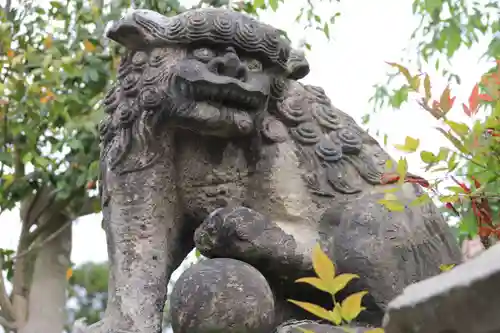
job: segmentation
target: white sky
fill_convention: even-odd
[[[331,14],[335,13],[334,9],[340,11],[341,15],[331,30],[332,41],[327,41],[322,32],[307,32],[307,38],[313,49],[307,54],[311,67],[311,72],[304,82],[323,87],[335,105],[358,120],[373,108],[367,101],[374,94],[373,85],[386,80],[384,75],[389,68],[385,61],[398,61],[403,55],[402,50],[409,45],[409,38],[418,21],[411,13],[411,0],[349,0],[331,4],[324,4],[319,12]],[[415,103],[409,103],[402,110],[382,112],[375,120],[372,116],[371,127],[378,127],[388,134],[391,143],[403,143],[406,135],[421,139],[421,148],[433,151],[448,144],[434,128],[438,123]],[[94,214],[80,218],[74,222],[72,260],[77,265],[87,261],[107,261],[105,234],[101,228],[101,214]],[[478,79],[492,65],[478,62],[487,45],[484,44],[468,51],[459,52],[453,63],[456,70],[462,76],[462,86],[452,90],[458,95],[455,109],[451,111],[455,119],[463,120],[459,103],[466,100],[471,88]],[[268,12],[261,14],[262,20],[288,32],[291,39],[295,42],[306,36],[304,30],[293,22],[303,1],[285,1],[276,13]],[[0,215],[0,248],[15,249],[20,229],[18,211],[14,210]],[[419,167],[419,158],[417,153],[414,157],[409,157],[410,170],[424,176]],[[436,96],[444,89],[445,82],[436,77],[432,77]],[[401,155],[391,148],[390,153],[395,157]]]

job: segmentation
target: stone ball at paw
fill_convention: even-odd
[[[210,333],[214,332],[237,333],[259,333],[272,331],[274,320],[274,298],[270,286],[262,274],[255,268],[241,261],[226,258],[204,259],[191,266],[177,280],[170,297],[171,318],[173,333]]]

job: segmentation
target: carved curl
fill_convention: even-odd
[[[221,9],[206,8],[187,11],[173,17],[167,17],[149,10],[134,10],[113,25],[106,35],[131,50],[144,50],[153,47],[167,48],[175,45],[186,46],[195,43],[224,47],[231,46],[242,52],[262,61],[266,65],[281,68],[286,76],[292,79],[301,79],[309,72],[309,66],[303,54],[292,50],[290,43],[278,29],[258,21],[243,13]]]
[[[284,96],[276,104],[275,116],[287,126],[291,137],[295,142],[302,158],[302,162],[315,182],[310,182],[312,193],[328,193],[332,190],[345,194],[354,194],[359,192],[368,184],[380,184],[385,162],[388,157],[374,139],[361,129],[351,117],[333,106],[322,88],[304,85],[289,79],[285,86]]]
[[[110,168],[118,173],[124,173],[139,170],[151,164],[158,157],[157,153],[149,151],[155,132],[160,122],[174,109],[173,100],[169,98],[168,90],[171,83],[171,66],[184,55],[183,51],[178,49],[153,49],[148,51],[132,51],[123,57],[119,69],[116,83],[108,92],[103,101],[104,112],[108,115],[102,120],[99,128],[102,148],[102,158],[106,160]],[[131,149],[133,141],[137,142],[139,149],[149,152],[149,160],[138,166],[125,167],[120,164]]]

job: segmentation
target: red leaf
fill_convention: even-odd
[[[459,212],[456,209],[453,205],[452,203],[448,202],[445,205],[445,207],[453,211],[456,216],[460,216]]]
[[[400,176],[396,174],[389,174],[385,173],[387,174],[382,174],[381,179],[381,184],[392,184],[398,182],[400,178]]]
[[[425,188],[429,188],[430,187],[430,183],[428,181],[421,177],[415,176],[408,176],[405,178],[405,182],[417,184]]]
[[[449,105],[450,109],[453,107],[455,99],[456,99],[456,96],[455,96],[449,99]]]
[[[435,109],[439,109],[440,105],[438,101],[434,100],[432,103],[432,108]]]
[[[475,176],[471,176],[471,178],[474,182],[476,189],[480,188],[481,187],[481,183],[479,182]]]
[[[490,96],[486,94],[479,94],[478,97],[481,101],[492,102],[493,100],[494,99]]]
[[[470,188],[466,185],[463,183],[458,181],[455,177],[451,176],[451,179],[463,189],[466,193],[470,193]]]
[[[463,107],[464,112],[467,116],[471,117],[472,115],[472,113],[468,106],[463,103],[462,105]]]
[[[468,107],[472,115],[476,114],[478,110],[479,106],[479,84],[476,84],[473,89],[469,97],[469,105]]]
[[[490,235],[493,231],[493,229],[489,227],[479,227],[479,229],[478,233],[480,237],[486,237],[490,236]]]

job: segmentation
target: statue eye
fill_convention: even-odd
[[[263,67],[261,62],[257,61],[259,60],[252,59],[247,62],[247,66],[250,71],[261,71]]]
[[[195,49],[192,53],[192,55],[196,58],[201,61],[208,61],[215,57],[215,52],[207,48],[198,48],[200,49]]]

